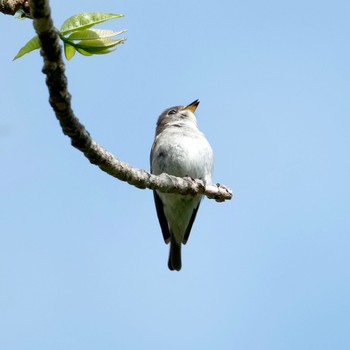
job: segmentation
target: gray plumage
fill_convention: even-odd
[[[157,124],[154,142],[151,151],[150,159],[151,167],[151,173],[158,175],[165,173],[180,177],[188,176],[192,178],[202,179],[207,184],[211,183],[211,176],[214,162],[213,153],[210,145],[202,133],[199,131],[194,113],[199,103],[198,99],[187,106],[177,106],[169,108],[162,113],[158,119]],[[202,198],[201,194],[195,196],[164,193],[154,191],[154,199],[158,217],[165,243],[170,243],[170,247],[168,264],[169,270],[181,270],[181,244],[186,244]]]

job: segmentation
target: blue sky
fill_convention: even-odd
[[[87,161],[62,133],[49,105],[40,56],[37,51],[12,63],[17,50],[33,35],[31,22],[1,16],[2,42],[1,64],[0,169],[0,348],[8,350],[46,349],[269,349],[350,349],[350,280],[349,263],[350,226],[349,203],[350,192],[349,19],[350,3],[346,1],[183,1],[105,1],[73,2],[64,6],[52,0],[53,19],[58,27],[71,15],[81,12],[103,11],[126,14],[126,18],[103,24],[99,28],[128,29],[128,41],[112,54],[88,58],[76,55],[66,66],[74,111],[96,140],[122,160],[147,170],[156,120],[161,111],[170,106],[202,100],[197,112],[198,124],[212,145],[216,158],[214,180],[233,188],[234,200],[222,204],[204,199],[188,243],[183,250],[183,269],[179,274],[166,269],[168,247],[164,244],[156,216],[151,191],[137,189],[109,177]]]

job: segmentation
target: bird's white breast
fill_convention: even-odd
[[[213,152],[208,142],[200,131],[196,128],[181,127],[177,126],[173,126],[167,128],[157,136],[154,146],[152,164],[152,172],[157,175],[164,172],[172,175],[181,177],[188,176],[195,178],[203,179],[207,183],[211,183],[211,175],[213,167]]]

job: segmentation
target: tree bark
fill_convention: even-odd
[[[0,0],[0,12],[1,12],[8,15],[14,15],[20,10],[21,10],[25,13],[27,17],[31,17],[29,15],[29,4],[28,0]]]

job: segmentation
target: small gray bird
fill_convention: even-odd
[[[155,137],[150,156],[151,173],[157,175],[165,173],[179,177],[189,177],[203,180],[205,184],[210,184],[214,161],[213,152],[210,145],[201,131],[199,131],[194,113],[199,104],[198,100],[195,101],[186,106],[177,106],[169,108],[162,113],[157,122]],[[168,266],[170,270],[181,270],[181,243],[186,244],[199,207],[203,195],[198,195],[194,196],[165,193],[154,191],[154,198],[157,214],[165,243],[170,243],[170,248]]]

